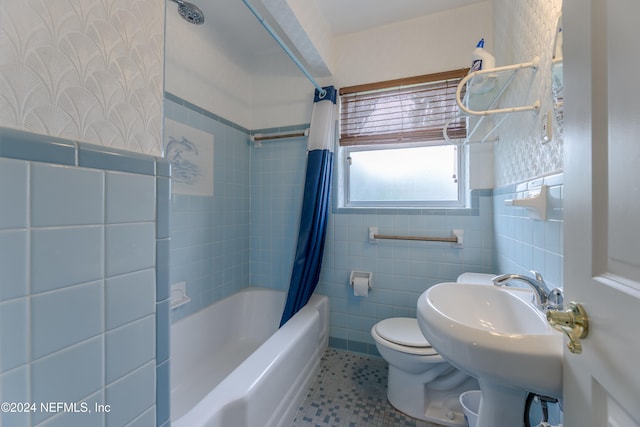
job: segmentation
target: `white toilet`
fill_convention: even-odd
[[[446,426],[463,427],[467,426],[458,396],[465,391],[479,389],[478,381],[454,367],[441,357],[425,338],[419,328],[417,319],[401,317],[382,320],[373,326],[371,333],[380,354],[389,364],[387,395],[389,402],[400,411],[415,418],[440,424]],[[485,284],[489,284],[493,275],[465,273],[458,278],[458,282]]]

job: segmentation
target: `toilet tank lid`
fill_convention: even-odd
[[[466,272],[457,277],[457,282],[459,283],[474,284],[493,285],[492,278],[496,276],[495,274],[478,273],[470,272]]]
[[[376,332],[383,338],[396,344],[412,347],[421,348],[428,348],[432,346],[423,335],[420,329],[416,318],[403,318],[391,318],[381,321],[376,324]]]

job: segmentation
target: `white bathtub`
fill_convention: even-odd
[[[320,358],[327,346],[328,334],[328,298],[314,294],[309,303],[282,327],[278,328],[286,296],[286,292],[257,288],[248,288],[216,303],[205,309],[171,325],[171,418],[173,427],[262,427],[289,426],[311,383],[318,371]]]

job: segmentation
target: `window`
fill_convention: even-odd
[[[464,138],[466,134],[466,121],[462,118],[455,118],[458,110],[455,100],[455,94],[458,83],[467,73],[467,69],[386,82],[350,87],[341,89],[340,142],[339,172],[342,184],[340,206],[355,207],[458,207],[464,204],[464,181],[460,175],[464,168],[460,147],[447,144],[441,131],[446,121],[452,119],[448,127],[448,135],[453,138]]]

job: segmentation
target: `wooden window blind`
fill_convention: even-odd
[[[376,83],[341,88],[340,146],[427,142],[441,144],[445,141],[442,132],[446,121],[457,115],[458,109],[455,98],[457,85],[468,72],[468,68],[446,72]],[[449,124],[448,133],[450,138],[466,138],[466,120],[462,117],[457,117]]]

